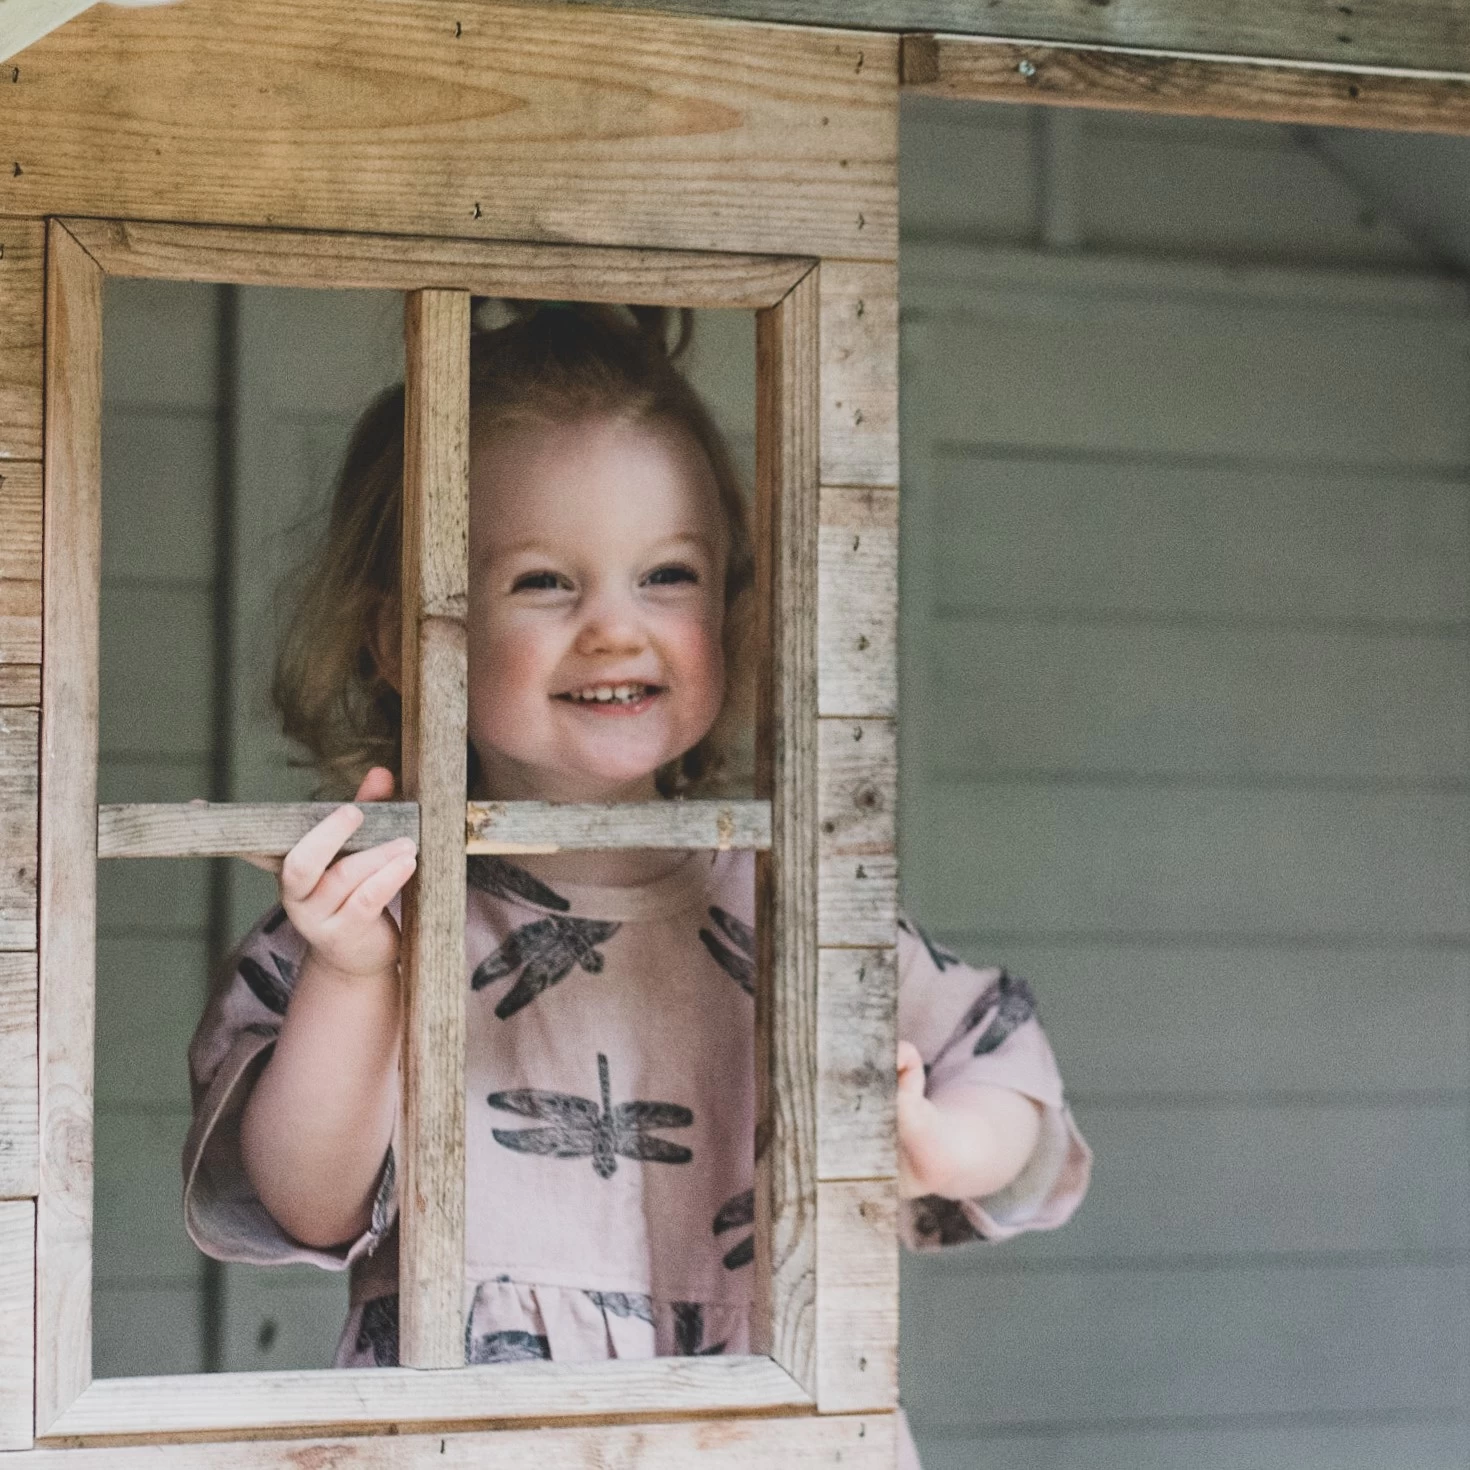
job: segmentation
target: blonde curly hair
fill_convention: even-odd
[[[526,421],[560,425],[599,416],[673,422],[691,433],[709,460],[729,534],[723,638],[728,690],[717,723],[699,743],[657,772],[659,791],[668,796],[721,790],[750,710],[753,554],[744,489],[732,453],[709,411],[676,366],[692,335],[692,312],[560,303],[509,303],[510,324],[471,333],[470,414],[477,435]],[[329,792],[349,795],[372,765],[400,773],[401,704],[374,651],[386,609],[398,599],[404,450],[404,389],[401,384],[380,395],[358,419],[341,467],[325,533],[301,569],[275,666],[271,695],[288,737],[305,749]],[[478,763],[470,750],[470,791],[476,793]]]

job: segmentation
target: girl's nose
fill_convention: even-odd
[[[611,596],[599,598],[587,607],[575,642],[576,652],[585,655],[625,654],[642,650],[647,640],[641,619],[625,599]]]

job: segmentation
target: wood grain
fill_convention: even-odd
[[[895,1172],[894,1101],[897,979],[894,949],[831,949],[819,950],[818,1047],[818,1176],[821,1181],[890,1176]]]
[[[78,218],[65,223],[109,275],[246,284],[404,290],[438,287],[500,297],[657,304],[701,308],[757,309],[777,302],[813,264],[808,258],[652,249],[610,249],[586,246],[258,229]]]
[[[1060,43],[1130,46],[1152,50],[1217,53],[1224,56],[1277,57],[1335,65],[1365,65],[1470,71],[1470,44],[1458,8],[1441,0],[1402,0],[1388,8],[1315,4],[1312,0],[1244,0],[1226,7],[1199,0],[1143,0],[1127,6],[1079,5],[1072,0],[1007,0],[1004,5],[977,6],[974,0],[574,0],[600,9],[656,11],[807,25],[839,24],[895,32],[951,32],[994,37],[1043,38]]]
[[[467,0],[450,14],[436,0],[326,0],[307,13],[289,0],[200,0],[187,6],[132,10],[97,7],[30,48],[18,82],[0,89],[0,130],[8,149],[0,179],[0,208],[17,215],[69,214],[464,237],[892,259],[896,255],[897,40],[826,32],[630,16],[602,17],[553,8]]]
[[[0,1450],[24,1450],[32,1444],[35,1318],[35,1205],[31,1200],[0,1202]]]
[[[13,1198],[36,1195],[39,1181],[37,1070],[37,962],[35,954],[0,953],[0,1197]]]
[[[612,804],[560,804],[529,802],[470,802],[467,811],[467,852],[478,853],[552,852],[565,849],[608,849],[625,848],[768,849],[771,844],[771,804],[766,801],[691,800]]]
[[[44,620],[43,717],[40,735],[39,935],[40,1195],[36,1223],[36,1305],[42,1331],[36,1357],[36,1420],[47,1426],[86,1388],[90,1375],[93,1060],[96,879],[96,776],[98,725],[98,601],[100,577],[100,484],[102,273],[64,227],[48,225]]]
[[[818,935],[820,945],[835,947],[891,947],[896,941],[897,903],[897,861],[892,855],[872,855],[864,856],[822,856],[819,874]]]
[[[891,716],[897,712],[897,675],[898,496],[892,489],[854,490],[823,487],[820,539],[819,642],[819,711],[825,716]]]
[[[97,812],[98,858],[210,857],[243,855],[282,856],[319,822],[339,808],[339,803],[254,804],[250,803],[136,803],[100,805]],[[342,846],[344,851],[358,851],[402,836],[419,837],[418,805],[409,802],[363,803],[359,806],[365,821]]]
[[[816,1044],[817,776],[816,567],[818,505],[819,285],[815,270],[778,306],[757,317],[757,602],[761,620],[754,646],[769,651],[770,664],[758,692],[757,790],[772,795],[773,850],[757,860],[757,927],[762,959],[757,1001],[757,1277],[754,1340],[810,1392],[815,1382],[816,1200]]]
[[[45,226],[37,219],[0,218],[0,460],[40,460],[42,441],[42,413]]]
[[[41,658],[42,467],[38,462],[0,462],[0,664],[36,664]]]
[[[329,1470],[479,1470],[488,1465],[503,1470],[683,1470],[696,1463],[703,1470],[743,1470],[776,1465],[791,1470],[891,1470],[895,1455],[894,1416],[880,1413],[857,1416],[812,1415],[673,1422],[447,1433],[385,1434],[339,1439],[256,1440],[244,1443],[143,1444],[100,1448],[40,1449],[15,1458],[27,1470]],[[517,1376],[523,1365],[499,1365],[475,1380],[477,1414],[494,1402],[502,1375]],[[177,1388],[208,1381],[196,1380],[117,1380],[108,1386],[121,1392],[129,1381],[139,1384],[141,1400],[152,1399],[151,1385],[158,1382]],[[682,1364],[687,1379],[713,1379],[711,1359]],[[357,1378],[359,1399],[374,1392],[362,1374],[340,1372],[331,1379]],[[568,1371],[537,1363],[548,1383]],[[274,1380],[278,1375],[230,1375],[234,1382]],[[415,1384],[415,1401],[446,1377]],[[599,1364],[596,1370],[613,1382],[620,1376],[604,1372],[611,1365]],[[677,1360],[658,1360],[659,1376]],[[664,1403],[678,1396],[663,1392]],[[299,1377],[325,1379],[326,1373]]]
[[[895,847],[895,816],[897,769],[897,729],[894,720],[823,719],[818,723],[820,785],[819,798],[820,850],[824,856],[893,854]]]
[[[463,1365],[464,1195],[464,840],[466,772],[466,610],[468,563],[469,363],[470,299],[466,292],[420,291],[405,297],[405,456],[402,558],[402,793],[420,803],[419,866],[404,895],[402,941],[404,996],[404,1105],[399,1265],[401,1362],[416,1369]]]
[[[1167,115],[1232,118],[1276,123],[1456,134],[1470,133],[1470,76],[1402,76],[1347,69],[1353,58],[1337,50],[1330,68],[1294,66],[1276,61],[1149,55],[1109,49],[1002,42],[949,35],[905,38],[904,88],[915,92],[974,100],[1069,105]],[[1431,64],[1441,73],[1456,66],[1446,53]],[[1470,47],[1462,43],[1459,69],[1470,69]]]
[[[40,707],[40,664],[26,665],[0,665],[0,707]]]
[[[822,1413],[890,1408],[897,1404],[897,1351],[899,1299],[896,1180],[888,1179],[824,1182],[819,1188],[818,1401]]]
[[[40,718],[38,709],[25,707],[0,707],[0,950],[33,950],[36,946],[38,773]]]
[[[776,1364],[760,1356],[732,1358],[615,1360],[592,1364],[535,1362],[463,1367],[427,1374],[407,1368],[215,1374],[199,1376],[98,1380],[53,1429],[50,1438],[76,1444],[150,1436],[160,1439],[253,1437],[263,1433],[357,1432],[386,1426],[465,1428],[523,1423],[647,1417],[688,1413],[749,1414],[811,1409],[811,1401]]]
[[[821,358],[822,362],[821,475],[823,485],[897,485],[899,477],[898,425],[898,283],[896,263],[889,262],[824,261],[821,276]]]

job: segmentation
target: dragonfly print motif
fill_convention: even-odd
[[[399,1297],[395,1294],[370,1300],[363,1307],[355,1348],[360,1355],[371,1351],[375,1366],[386,1367],[397,1366],[399,1359],[398,1324],[399,1312]]]
[[[640,1320],[653,1326],[653,1309],[651,1297],[646,1294],[617,1291],[603,1291],[592,1289],[584,1289],[584,1294],[600,1309],[620,1318]]]
[[[297,975],[295,963],[270,950],[269,958],[275,970],[274,974],[250,955],[242,956],[239,965],[239,973],[260,1003],[277,1015],[285,1015],[296,981]]]
[[[499,947],[476,968],[470,985],[476,992],[520,969],[521,973],[512,989],[497,1002],[495,1015],[504,1021],[568,975],[576,965],[591,975],[602,972],[605,957],[596,948],[614,936],[620,927],[618,922],[551,915],[515,929]]]
[[[755,1216],[754,1193],[752,1188],[734,1196],[721,1207],[713,1221],[713,1234],[717,1237],[729,1231],[753,1225]],[[748,1264],[754,1259],[754,1234],[741,1238],[722,1258],[723,1268],[734,1271]]]
[[[962,964],[960,957],[933,942],[920,926],[905,916],[900,916],[898,923],[900,928],[923,943],[937,969],[942,973],[952,966]]]
[[[947,1246],[985,1239],[984,1235],[974,1227],[958,1201],[936,1195],[926,1195],[913,1200],[913,1229],[920,1243]]]
[[[671,1303],[675,1341],[675,1356],[718,1355],[725,1353],[726,1346],[724,1342],[706,1347],[703,1342],[705,1328],[704,1317],[704,1308],[701,1303],[676,1301]]]
[[[570,907],[570,902],[521,868],[495,856],[473,855],[466,859],[466,878],[471,886],[507,901],[519,901],[564,914]]]
[[[693,1112],[685,1106],[668,1102],[636,1100],[612,1105],[608,1059],[600,1052],[597,1057],[601,1101],[559,1092],[528,1088],[492,1093],[486,1098],[490,1107],[546,1123],[547,1127],[512,1130],[492,1129],[495,1140],[508,1149],[532,1155],[574,1159],[590,1157],[598,1177],[608,1179],[616,1172],[618,1156],[638,1161],[683,1164],[694,1158],[691,1149],[656,1136],[649,1130],[687,1128],[695,1122]]]
[[[479,1365],[549,1359],[551,1355],[549,1340],[546,1336],[522,1330],[510,1329],[471,1336],[467,1331],[466,1364]]]
[[[946,1055],[989,1017],[973,1046],[973,1056],[986,1055],[997,1050],[1017,1029],[1037,1014],[1034,995],[1027,981],[1002,970],[968,1008],[932,1061],[926,1065],[926,1074]]]
[[[753,994],[756,969],[755,929],[718,906],[710,906],[708,914],[719,934],[703,927],[699,931],[699,937],[706,949],[723,970],[749,994]]]

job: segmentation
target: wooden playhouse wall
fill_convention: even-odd
[[[0,771],[0,1449],[23,1451],[33,1443],[33,1343],[47,1353],[47,1324],[34,1322],[35,1200],[50,1172],[90,1166],[90,1140],[42,1124],[37,1085],[38,838],[41,816],[42,529],[46,216],[71,216],[628,247],[740,251],[820,258],[820,537],[818,740],[822,758],[817,1172],[828,1269],[857,1265],[857,1276],[823,1282],[818,1323],[822,1407],[855,1412],[802,1419],[517,1431],[496,1436],[497,1463],[684,1465],[695,1452],[708,1464],[883,1464],[891,1454],[896,1288],[887,1199],[882,1166],[889,1122],[852,1106],[892,1017],[863,1015],[860,960],[890,963],[895,881],[893,830],[897,520],[897,37],[870,33],[439,0],[333,0],[308,8],[278,0],[191,0],[158,11],[97,7],[6,63],[0,82]],[[470,1464],[478,1437],[402,1436],[312,1446],[307,1463]],[[266,1446],[32,1450],[24,1464],[280,1463]],[[890,1344],[882,1362],[847,1362],[863,1337]],[[64,650],[46,680],[67,678]],[[65,907],[45,927],[64,933]]]

